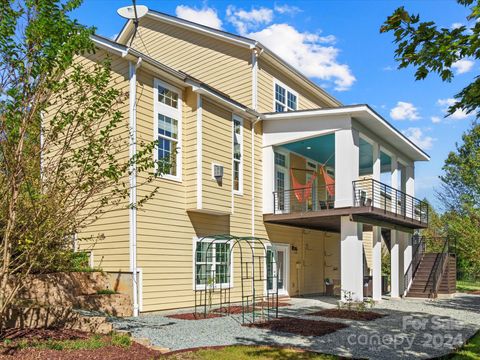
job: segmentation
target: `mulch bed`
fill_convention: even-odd
[[[326,309],[308,314],[314,316],[321,316],[331,318],[336,318],[353,320],[368,321],[372,321],[383,317],[387,315],[369,311],[360,311],[344,309]]]
[[[204,313],[187,313],[175,314],[166,316],[166,317],[175,319],[186,320],[199,320],[223,317],[224,315],[216,313],[208,312],[205,317]]]
[[[467,291],[468,294],[475,295],[480,295],[480,290],[474,290],[470,291]]]
[[[322,336],[347,327],[349,326],[344,324],[317,320],[307,320],[298,318],[286,317],[282,317],[280,318],[264,322],[245,325],[245,326],[281,332],[292,333],[304,336]]]
[[[15,359],[30,360],[48,359],[51,360],[77,360],[81,359],[96,360],[123,360],[127,359],[138,360],[147,360],[156,359],[161,356],[160,352],[148,348],[138,343],[132,343],[131,347],[125,348],[113,346],[108,346],[93,350],[75,350],[61,351],[53,350],[25,349],[16,351],[7,354],[0,351],[0,360],[11,360]]]
[[[215,313],[228,314],[242,314],[243,308],[241,305],[231,305],[233,306],[219,308],[214,310]],[[256,304],[256,311],[261,311],[262,308],[265,309],[267,308],[267,302],[262,302],[264,303],[260,303]],[[279,302],[277,307],[283,307],[290,306],[290,304],[288,303],[283,302]],[[249,307],[245,307],[245,313],[249,313],[252,312],[252,308],[250,305]],[[274,305],[270,305],[270,310],[274,310]]]
[[[96,360],[121,360],[125,359],[146,360],[152,359],[160,357],[160,352],[146,347],[134,341],[131,346],[126,348],[110,345],[98,349],[86,350],[73,350],[63,351],[38,349],[34,348],[18,349],[17,343],[25,341],[35,343],[49,340],[51,341],[80,340],[88,339],[92,334],[76,330],[64,329],[54,329],[7,329],[0,334],[0,360],[11,360],[15,359],[34,360],[42,359],[57,360],[77,360],[81,359]],[[9,345],[1,344],[6,340],[12,341]]]
[[[53,340],[66,340],[85,339],[89,338],[90,334],[78,330],[64,329],[15,329],[7,329],[0,333],[0,340],[25,340],[30,341]]]

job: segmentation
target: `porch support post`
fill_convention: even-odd
[[[408,233],[403,233],[404,239],[404,244],[405,246],[403,254],[404,256],[404,274],[405,276],[406,272],[412,261],[412,235]],[[409,286],[410,286],[410,283],[406,284],[404,282],[403,288],[403,292],[407,291]],[[411,278],[410,281],[411,283]]]
[[[275,166],[274,151],[273,146],[267,146],[262,149],[263,169],[263,213],[268,214],[274,214],[274,197],[273,193],[275,188]]]
[[[404,266],[400,267],[400,243],[398,233],[396,230],[391,230],[391,253],[390,251],[391,259],[391,298],[400,298],[400,281],[401,281],[400,277],[401,271],[403,274],[403,267]]]
[[[363,301],[363,253],[362,232],[363,228],[361,223],[352,222],[348,216],[342,216],[341,219],[341,279],[342,301],[345,301],[349,296],[348,292],[350,292],[354,301]]]
[[[349,207],[354,205],[353,192],[353,181],[358,179],[359,175],[359,132],[351,127],[336,131],[335,136],[335,208],[342,207]]]
[[[373,300],[378,301],[382,300],[382,259],[381,236],[381,227],[375,226],[373,228],[373,238],[372,261],[372,282]]]

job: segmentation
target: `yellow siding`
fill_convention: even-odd
[[[309,91],[299,82],[294,81],[291,77],[287,76],[285,72],[280,71],[264,61],[260,58],[258,62],[258,112],[274,112],[274,79],[278,80],[298,93],[299,98],[298,105],[298,110],[303,110],[328,106],[322,98],[314,95]]]
[[[129,261],[129,223],[128,200],[125,200],[118,206],[105,212],[101,217],[78,234],[79,239],[89,239],[87,238],[99,239],[94,241],[88,240],[80,241],[78,249],[93,250],[94,264],[106,271],[128,271],[130,266]],[[117,56],[110,56],[112,73],[111,86],[117,88],[124,94],[128,94],[129,88],[129,79],[128,62]],[[118,110],[122,113],[124,121],[119,127],[118,134],[124,136],[126,140],[125,145],[117,155],[119,158],[124,160],[128,158],[128,133],[129,109],[128,100],[117,106]],[[104,60],[107,56],[105,51],[97,49],[96,54],[88,54],[79,57],[76,61],[87,68],[92,67],[96,64]]]
[[[269,239],[273,243],[281,243],[290,245],[290,268],[288,290],[290,296],[323,293],[325,289],[324,279],[327,277],[336,281],[340,282],[340,274],[339,270],[340,262],[340,242],[338,234],[317,231],[279,225],[265,224]]]
[[[149,18],[143,18],[140,22],[138,32],[133,43],[133,47],[172,68],[183,71],[196,78],[222,91],[232,98],[246,105],[251,107],[251,91],[252,87],[251,56],[248,49],[235,46],[219,40],[172,25],[163,23]]]

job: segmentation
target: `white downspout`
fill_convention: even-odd
[[[202,209],[203,205],[203,167],[203,160],[202,155],[203,143],[202,139],[203,105],[202,95],[198,92],[197,94],[196,132],[197,138],[196,155],[197,177],[197,194],[197,208],[198,210]]]
[[[136,184],[137,171],[136,164],[134,163],[130,165],[130,190],[129,199],[130,203],[129,218],[129,240],[130,270],[132,273],[132,287],[133,315],[138,317],[139,311],[138,290],[137,247],[137,212],[136,205],[137,199]],[[130,160],[136,155],[136,131],[137,127],[136,120],[136,78],[137,80],[136,73],[142,61],[139,57],[137,63],[129,62],[129,126],[130,130],[129,153]]]
[[[261,119],[257,119],[251,123],[251,193],[252,191],[251,200],[251,234],[253,238],[255,235],[255,124]],[[258,63],[257,61],[258,51],[255,47],[252,51],[252,56],[251,60],[252,64],[252,106],[253,110],[257,111],[258,95]]]

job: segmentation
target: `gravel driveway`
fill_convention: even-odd
[[[461,294],[454,298],[434,301],[416,300],[385,300],[375,306],[374,311],[389,315],[374,321],[358,321],[334,319],[307,315],[315,311],[335,307],[335,300],[327,298],[294,298],[290,300],[292,306],[278,309],[280,316],[286,316],[346,323],[349,327],[321,337],[308,337],[292,334],[275,332],[242,326],[239,315],[196,321],[178,320],[165,317],[166,313],[146,314],[137,318],[119,319],[112,319],[116,329],[128,330],[134,337],[150,339],[153,345],[175,350],[198,347],[238,344],[261,344],[289,346],[325,353],[357,358],[381,359],[404,358],[429,358],[449,353],[456,346],[464,342],[480,328],[480,296]]]

